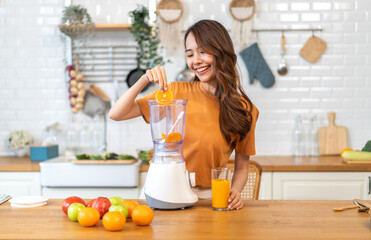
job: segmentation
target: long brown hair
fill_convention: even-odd
[[[251,128],[252,120],[252,116],[251,112],[253,107],[251,102],[244,91],[242,87],[236,65],[237,65],[237,57],[234,51],[233,44],[228,32],[223,25],[216,21],[212,20],[201,20],[190,27],[185,34],[184,45],[186,45],[186,40],[190,32],[193,34],[198,45],[201,48],[207,53],[214,56],[215,60],[215,80],[217,83],[216,94],[219,98],[220,108],[219,121],[220,129],[224,137],[231,147],[235,147],[236,140],[243,140]],[[199,81],[196,75],[194,81]]]

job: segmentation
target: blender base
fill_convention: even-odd
[[[162,201],[154,198],[146,194],[145,195],[146,199],[148,206],[149,206],[154,209],[165,210],[175,210],[179,209],[183,210],[186,208],[188,208],[193,206],[197,203],[174,203]]]

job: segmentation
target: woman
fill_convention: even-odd
[[[231,186],[228,209],[239,209],[243,207],[243,202],[241,198],[241,193],[247,180],[248,172],[249,156],[255,154],[255,126],[259,113],[257,109],[251,102],[242,88],[236,66],[237,62],[237,57],[234,51],[232,40],[224,26],[214,20],[201,20],[187,30],[184,40],[186,60],[188,66],[195,74],[194,82],[173,82],[168,85],[166,74],[163,67],[156,67],[148,71],[118,100],[109,113],[110,118],[117,121],[142,116],[147,123],[149,122],[149,108],[147,100],[155,98],[155,92],[136,100],[137,96],[147,83],[152,82],[159,84],[160,91],[171,89],[175,99],[188,99],[186,129],[183,145],[183,152],[188,172],[195,172],[196,178],[196,186],[195,190],[200,198],[211,198],[211,167],[225,167],[232,152],[235,149],[235,168]]]

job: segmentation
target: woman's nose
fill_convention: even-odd
[[[200,63],[202,62],[202,60],[199,54],[194,54],[194,63],[197,63],[195,64]]]

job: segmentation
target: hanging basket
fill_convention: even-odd
[[[179,21],[183,14],[183,7],[182,3],[178,0],[162,0],[157,6],[157,12],[156,10],[157,15],[161,18],[161,20],[167,23],[173,23]]]
[[[232,0],[232,2],[230,4],[229,9],[231,14],[234,19],[240,21],[244,21],[248,20],[252,18],[255,12],[255,4],[254,0]]]

